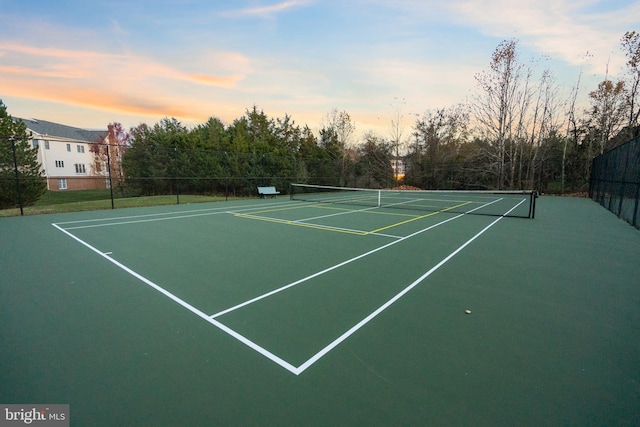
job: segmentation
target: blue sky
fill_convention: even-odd
[[[143,123],[153,124],[165,117],[175,117],[189,127],[204,122],[213,115],[229,124],[255,104],[270,117],[292,116],[296,123],[317,130],[331,109],[348,111],[359,132],[373,131],[384,136],[395,107],[400,107],[409,127],[415,114],[464,102],[475,89],[474,75],[488,68],[491,55],[503,39],[519,39],[521,60],[536,60],[536,72],[549,68],[567,98],[582,69],[581,101],[604,79],[608,64],[609,77],[617,80],[626,62],[618,41],[627,30],[640,31],[640,1],[553,0],[421,0],[253,0],[59,1],[0,0],[0,96],[12,116],[49,120],[80,127],[105,128],[109,122],[120,122],[127,128]]]

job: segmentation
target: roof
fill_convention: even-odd
[[[58,137],[80,141],[89,142],[98,142],[107,135],[107,131],[90,130],[73,127],[56,123],[38,119],[31,119],[15,118],[16,121],[20,120],[25,123],[28,129],[33,132],[42,136],[46,135],[54,137]]]

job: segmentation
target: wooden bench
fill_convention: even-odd
[[[276,190],[276,188],[272,186],[268,186],[270,187],[257,187],[258,192],[260,196],[260,198],[264,198],[267,196],[271,196],[276,197],[280,192]]]

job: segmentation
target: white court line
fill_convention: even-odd
[[[475,235],[443,259],[437,264],[373,312],[365,318],[321,350],[301,365],[296,368],[296,375],[298,375],[308,368],[334,348],[369,322],[423,281],[450,260],[467,246],[505,217],[526,200],[523,200],[504,214],[488,225]]]
[[[243,307],[271,296],[312,279],[344,266],[384,249],[394,245],[444,224],[459,218],[467,214],[499,201],[499,199],[486,204],[455,216],[408,235],[352,258],[301,279],[254,298],[253,298],[210,316],[211,318],[215,318],[236,310]]]
[[[56,224],[51,224],[56,228],[126,272],[169,298],[206,321],[220,329],[254,350],[291,372],[298,375],[297,368],[284,360],[231,329],[223,324],[211,318],[206,314],[163,288],[114,259],[91,245],[62,228]]]
[[[86,220],[81,220],[56,223],[57,225],[70,224],[75,224],[106,221],[115,221],[113,222],[70,227],[65,227],[66,230],[71,230],[129,224],[153,222],[179,219],[224,214],[233,214],[241,212],[254,210],[257,205],[237,207],[241,209],[215,208],[177,212],[169,213],[171,212],[134,216],[110,218]],[[290,205],[291,201],[273,203],[269,206],[283,206]],[[154,216],[159,216],[161,215],[175,215],[159,218],[148,218]],[[120,220],[133,219],[129,221],[122,221]],[[185,216],[184,213],[191,213]],[[143,219],[135,219],[137,218],[145,218]]]
[[[378,209],[378,207],[367,207],[369,208],[354,210],[349,210],[341,212],[323,215],[309,218],[305,218],[297,220],[292,221],[290,222],[296,223],[300,222],[304,223],[304,222],[313,220],[326,218],[338,216],[351,214],[355,213],[359,213],[371,210]]]
[[[174,220],[181,219],[198,217],[203,216],[208,216],[224,214],[229,212],[220,211],[218,212],[209,212],[186,215],[158,218],[151,218],[127,221],[122,221],[107,223],[86,225],[70,227],[65,227],[64,230],[73,230],[104,227],[112,226],[133,224],[142,223],[149,223],[154,222]]]
[[[165,212],[150,214],[136,215],[107,218],[92,219],[78,220],[62,222],[58,222],[57,225],[95,222],[126,219],[140,218],[169,215],[189,213],[198,212],[210,211],[223,210],[228,210],[228,207],[215,207],[217,208],[197,209],[187,210],[183,211],[169,212]]]
[[[212,319],[223,315],[271,296],[322,275],[339,268],[377,252],[410,238],[446,223],[464,216],[466,214],[461,214],[450,218],[401,238],[347,260],[306,277],[259,296],[236,305],[220,312],[214,314],[210,316]]]
[[[251,219],[265,221],[282,224],[300,226],[314,228],[329,231],[344,232],[364,236],[369,235],[373,235],[397,239],[403,238],[399,236],[381,233],[376,233],[369,231],[337,227],[307,222],[309,219],[299,220],[289,220],[263,216],[240,213],[235,213],[234,215],[241,218]]]
[[[525,201],[522,201],[486,227],[470,239],[390,300],[329,344],[301,365],[296,367],[216,320],[218,316],[274,294],[361,258],[365,256],[378,251],[440,225],[461,217],[466,214],[461,214],[422,230],[356,257],[293,283],[230,309],[210,316],[191,305],[153,282],[112,258],[108,254],[101,251],[56,224],[51,225],[123,270],[208,322],[287,370],[295,375],[299,375],[351,335],[361,328],[396,301],[424,280],[477,238]],[[498,201],[498,199],[467,212],[468,213]]]
[[[135,215],[116,217],[109,218],[91,219],[68,221],[55,223],[59,225],[90,222],[108,221],[113,220],[140,218],[167,215],[177,215],[187,213],[214,211],[226,211],[233,210],[233,208],[240,208],[240,211],[252,209],[259,207],[263,207],[266,205],[273,207],[274,206],[286,206],[291,204],[290,200],[286,201],[258,202],[253,204],[230,206],[232,207],[226,206],[212,208],[198,209],[170,212],[164,212],[151,214]],[[220,202],[211,202],[215,204]]]

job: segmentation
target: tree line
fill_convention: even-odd
[[[130,144],[117,146],[126,146],[122,162],[124,189],[147,195],[181,192],[202,193],[219,193],[223,191],[236,195],[253,194],[257,185],[274,185],[285,190],[291,181],[310,182],[327,185],[352,186],[386,186],[392,184],[391,156],[389,143],[373,138],[353,148],[349,142],[355,127],[348,113],[334,110],[327,117],[327,122],[317,138],[308,126],[299,126],[288,114],[283,118],[271,118],[256,106],[226,127],[219,118],[212,118],[190,130],[174,118],[165,118],[151,127],[143,124],[130,131]]]
[[[428,112],[418,119],[413,128],[414,145],[409,148],[409,167],[406,181],[421,187],[467,188],[472,187],[498,189],[530,188],[553,192],[586,191],[593,157],[638,136],[638,93],[640,82],[640,34],[631,30],[621,37],[620,46],[627,59],[625,76],[615,83],[607,78],[589,93],[589,107],[582,112],[576,111],[576,101],[580,88],[582,72],[578,77],[568,99],[561,99],[560,88],[549,68],[540,72],[520,59],[517,40],[504,40],[493,52],[488,69],[475,75],[477,89],[468,104]]]
[[[283,118],[271,118],[255,106],[227,127],[216,117],[192,129],[187,129],[175,119],[165,119],[151,127],[144,125],[134,129],[122,165],[128,177],[148,177],[146,181],[138,180],[135,185],[146,194],[164,191],[175,191],[178,184],[195,191],[205,191],[203,178],[226,178],[217,185],[231,186],[234,192],[248,180],[254,182],[262,179],[284,188],[292,180],[322,184],[370,187],[392,187],[400,184],[427,189],[508,189],[533,188],[549,192],[586,191],[592,158],[637,135],[639,114],[638,93],[640,82],[640,34],[630,30],[620,39],[620,46],[627,59],[625,76],[615,83],[607,78],[589,93],[589,107],[577,112],[576,102],[581,86],[582,73],[578,77],[568,99],[561,99],[561,90],[550,69],[538,70],[520,57],[518,39],[501,41],[493,53],[487,69],[475,75],[476,91],[467,103],[427,111],[416,118],[409,132],[404,130],[401,102],[394,106],[388,137],[368,132],[355,141],[355,124],[347,112],[335,109],[328,113],[317,136],[306,125],[301,127],[288,114]],[[401,181],[395,168],[399,158],[404,166]],[[174,178],[153,181],[152,177]]]
[[[401,101],[394,106],[387,136],[369,132],[356,137],[355,124],[348,112],[334,109],[325,116],[317,135],[307,125],[299,126],[290,115],[273,119],[255,105],[244,114],[227,126],[216,116],[193,128],[188,128],[174,118],[166,118],[151,126],[143,124],[126,132],[118,122],[109,125],[106,140],[97,142],[92,149],[96,157],[96,164],[107,164],[115,186],[132,195],[166,194],[175,192],[253,194],[256,185],[274,185],[286,191],[290,181],[356,187],[386,188],[404,185],[426,189],[537,189],[544,192],[586,192],[592,158],[636,136],[638,132],[640,73],[640,34],[629,30],[620,38],[620,47],[627,59],[625,73],[618,82],[606,78],[588,93],[589,106],[580,112],[575,104],[582,87],[580,73],[567,99],[561,96],[561,89],[550,69],[539,70],[521,58],[518,39],[503,40],[492,54],[487,69],[475,74],[476,88],[468,102],[443,108],[431,109],[416,117],[407,133]],[[10,128],[20,150],[29,151],[20,129]],[[7,162],[8,148],[6,136],[2,141],[3,164]],[[1,172],[8,174],[12,169],[4,165]],[[10,188],[7,184],[6,194],[10,197]]]

